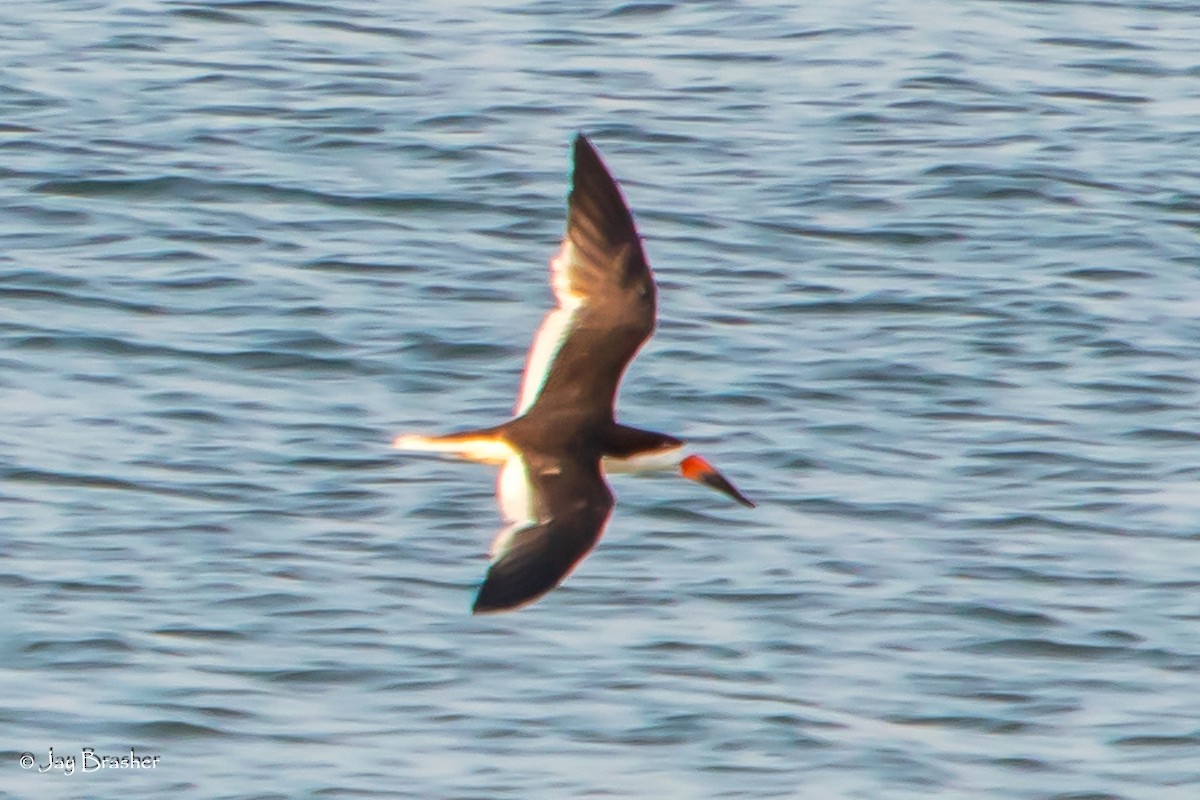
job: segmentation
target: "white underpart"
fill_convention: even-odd
[[[499,508],[507,525],[494,538],[489,549],[489,555],[494,560],[502,556],[509,546],[514,535],[520,530],[537,522],[533,501],[533,492],[529,481],[527,464],[520,456],[514,455],[506,461],[499,474],[497,481],[497,495]]]
[[[516,416],[524,414],[535,402],[545,383],[550,367],[570,332],[576,311],[583,305],[584,298],[572,292],[570,284],[570,270],[574,260],[574,245],[568,240],[564,240],[559,252],[550,262],[551,278],[550,282],[559,306],[546,315],[534,338],[528,353],[520,391],[515,409]]]
[[[454,439],[450,437],[425,436],[420,435],[402,435],[393,440],[393,448],[407,451],[436,453],[453,456],[477,462],[504,464],[514,457],[516,451],[506,442],[495,439]]]
[[[679,446],[646,454],[642,454],[622,459],[607,456],[602,459],[602,466],[606,474],[623,473],[635,473],[673,471],[678,469],[683,457],[683,444]]]

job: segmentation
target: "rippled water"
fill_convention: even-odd
[[[1195,798],[1200,787],[1200,101],[1200,5],[1185,2],[649,3],[411,4],[135,1],[9,3],[0,14],[0,575],[5,623],[0,651],[0,797],[816,798]],[[625,184],[663,288],[661,330],[631,370],[621,398],[624,420],[688,437],[760,504],[751,512],[675,478],[615,478],[620,503],[602,545],[561,590],[519,614],[473,619],[467,611],[497,519],[488,469],[393,454],[395,432],[498,422],[511,407],[528,338],[549,301],[544,269],[561,229],[571,135],[586,129]],[[83,771],[83,747],[108,755],[160,755],[156,767]],[[22,752],[45,764],[51,747],[78,767],[21,768]]]

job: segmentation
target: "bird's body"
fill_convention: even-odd
[[[575,140],[573,188],[569,197],[567,226],[561,248],[551,263],[551,283],[558,305],[545,318],[530,348],[513,419],[495,427],[442,436],[400,435],[393,444],[400,449],[440,453],[501,466],[496,495],[506,525],[491,544],[492,564],[472,608],[476,612],[508,610],[534,601],[559,584],[596,544],[611,512],[614,500],[604,477],[607,472],[677,469],[686,477],[708,484],[746,505],[753,505],[722,476],[699,456],[683,456],[684,442],[670,436],[617,424],[613,407],[621,375],[656,325],[656,287],[629,209],[613,179],[588,140],[581,134]]]

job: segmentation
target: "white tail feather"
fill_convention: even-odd
[[[508,443],[496,438],[467,438],[452,435],[443,437],[408,434],[396,437],[392,443],[394,448],[412,452],[425,452],[442,454],[482,463],[503,464],[516,453]]]

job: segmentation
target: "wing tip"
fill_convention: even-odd
[[[600,154],[584,133],[576,133],[573,151],[573,166],[570,191],[568,195],[567,238],[579,246],[590,244],[588,256],[602,260],[620,257],[620,248],[627,247],[636,253],[636,260],[648,266],[630,206],[617,180]]]
[[[545,524],[512,531],[502,531],[497,540],[503,539],[478,591],[472,606],[472,614],[483,614],[514,610],[534,602],[558,586],[570,570],[570,566],[562,563],[564,553],[544,538],[548,531]]]
[[[522,587],[495,574],[493,570],[490,570],[478,592],[472,605],[471,614],[476,615],[484,615],[516,610],[533,603],[555,588],[557,583],[531,591],[527,590],[521,591]]]
[[[514,610],[533,603],[561,585],[593,548],[599,537],[611,505],[601,508],[602,514],[577,514],[556,522],[552,520],[515,531],[499,555],[491,564],[473,602],[472,613],[479,614]]]
[[[576,173],[582,171],[593,171],[597,169],[608,177],[610,181],[616,183],[600,155],[598,150],[585,133],[578,131],[575,136],[573,144],[573,160]]]
[[[598,152],[588,136],[581,130],[576,132],[573,142],[573,148],[576,158],[582,152],[588,152],[598,156]]]

